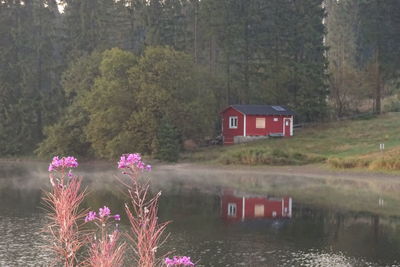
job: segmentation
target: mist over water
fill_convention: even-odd
[[[234,171],[227,169],[208,168],[178,165],[174,166],[156,166],[151,174],[154,193],[162,189],[159,214],[162,221],[173,220],[168,229],[171,235],[162,251],[175,250],[174,254],[191,256],[193,260],[198,261],[198,266],[400,266],[400,219],[395,217],[381,217],[367,213],[358,213],[341,210],[304,205],[293,199],[292,218],[270,218],[266,215],[262,218],[241,218],[241,212],[237,211],[238,218],[228,220],[224,213],[224,191],[228,188],[233,190],[239,198],[245,196],[247,200],[263,198],[246,191],[241,192],[232,189],[236,182],[246,179],[255,184],[260,183],[259,179],[283,180],[289,178],[280,173],[258,173],[251,171]],[[41,231],[45,221],[45,214],[41,202],[42,190],[48,188],[47,163],[23,163],[7,162],[0,164],[0,231],[3,235],[0,241],[0,266],[48,266],[51,262],[52,257],[49,251],[44,248],[46,237]],[[127,221],[124,217],[123,203],[127,200],[118,185],[116,176],[121,177],[115,166],[104,164],[85,164],[77,169],[76,173],[84,177],[84,184],[90,192],[84,206],[96,209],[105,205],[110,207],[113,213],[120,213],[122,218],[122,229],[126,228]],[[293,177],[293,183],[297,183],[300,177]]]

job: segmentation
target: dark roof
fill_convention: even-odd
[[[296,115],[293,111],[289,109],[284,106],[274,105],[232,105],[229,107],[231,107],[237,110],[246,115]]]

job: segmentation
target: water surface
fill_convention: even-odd
[[[279,199],[284,196],[270,194],[265,196],[244,191],[234,190],[236,181],[247,178],[229,171],[208,169],[190,169],[156,166],[152,175],[153,191],[162,190],[160,209],[160,220],[173,220],[168,229],[171,235],[163,249],[173,250],[180,255],[189,255],[198,262],[198,266],[400,266],[400,219],[396,217],[384,217],[364,212],[351,212],[334,208],[305,205],[293,198],[291,216],[283,218],[278,214],[273,217],[267,215],[269,201],[262,213],[262,217],[258,206],[258,217],[250,216],[243,217],[239,207],[241,202],[237,202],[236,217],[228,216],[226,206],[233,201],[223,202],[226,191],[233,192],[239,198],[245,197],[247,201],[264,198]],[[0,231],[2,235],[0,242],[0,266],[48,266],[51,262],[51,253],[45,248],[46,238],[41,229],[45,223],[45,213],[41,207],[42,190],[48,188],[47,168],[46,164],[28,163],[0,163]],[[111,207],[113,212],[123,214],[122,205],[126,200],[117,187],[115,176],[119,172],[108,165],[87,165],[79,168],[90,193],[85,205],[94,209],[107,205]],[[232,182],[231,187],[226,182],[222,187],[219,179],[227,179]],[[261,179],[269,175],[277,175],[265,173],[256,179]],[[123,217],[122,224],[127,224]]]

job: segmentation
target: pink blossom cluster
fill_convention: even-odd
[[[165,265],[166,263],[167,267],[174,266],[195,266],[195,265],[192,261],[191,263],[190,257],[184,256],[174,256],[172,259],[168,258],[165,259]]]
[[[106,216],[109,216],[111,213],[110,209],[108,207],[104,206],[104,207],[99,209],[99,216],[102,218]]]
[[[77,159],[71,156],[59,158],[60,157],[57,156],[53,157],[52,161],[49,166],[48,171],[51,172],[55,170],[59,170],[69,168],[74,168],[78,167],[78,164]]]
[[[118,163],[118,167],[119,169],[132,168],[132,167],[136,169],[150,171],[151,169],[151,165],[147,165],[143,162],[140,154],[139,153],[135,153],[133,154],[125,154],[120,157],[120,161]]]
[[[108,218],[113,218],[117,221],[120,221],[120,214],[112,215],[110,210],[107,206],[103,206],[105,207],[99,209],[98,215],[97,217],[97,213],[93,211],[89,211],[89,212],[85,218],[85,222],[94,221],[92,220],[98,219],[103,220],[101,219]]]
[[[96,219],[97,218],[96,216],[96,212],[92,211],[89,211],[88,215],[85,217],[85,222],[92,221]]]

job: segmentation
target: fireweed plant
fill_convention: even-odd
[[[114,224],[114,229],[110,231],[110,229],[114,222],[120,221],[120,214],[111,215],[111,210],[105,206],[100,208],[98,213],[90,210],[85,219],[85,223],[92,222],[99,228],[99,233],[94,233],[92,239],[90,240],[89,257],[84,265],[90,266],[113,267],[113,266],[118,267],[123,265],[126,244],[124,243],[119,244],[120,234],[118,228],[118,223]]]
[[[134,252],[137,265],[141,267],[152,267],[158,265],[162,265],[162,259],[156,257],[156,253],[158,249],[165,241],[167,237],[162,235],[170,222],[159,223],[157,214],[158,212],[158,202],[162,192],[158,192],[155,196],[150,196],[149,187],[150,187],[149,180],[140,180],[142,172],[151,170],[151,166],[144,164],[139,153],[122,155],[118,164],[118,168],[122,170],[122,173],[128,177],[128,182],[121,181],[128,190],[131,205],[125,204],[125,208],[130,224],[131,233],[127,235],[133,245],[132,247]]]
[[[56,255],[55,263],[62,263],[64,267],[76,266],[77,263],[76,254],[85,243],[85,238],[84,234],[80,232],[80,226],[79,221],[84,217],[84,213],[80,210],[80,206],[85,196],[85,190],[81,191],[81,179],[72,173],[71,169],[78,166],[77,160],[73,157],[54,157],[49,166],[49,175],[51,187],[50,192],[46,192],[43,199],[49,211],[47,215],[49,222],[45,229],[52,237],[50,248]]]
[[[85,214],[80,208],[86,194],[85,190],[81,190],[81,183],[82,179],[73,174],[72,169],[78,167],[78,161],[73,157],[54,157],[49,167],[51,191],[46,193],[43,199],[49,209],[48,217],[50,222],[45,228],[52,235],[51,248],[57,256],[57,264],[62,263],[64,267],[69,267],[81,265],[88,266],[110,267],[123,265],[126,248],[126,244],[119,241],[121,234],[118,229],[119,214],[111,215],[110,209],[105,206],[97,212],[91,211]],[[130,225],[130,232],[126,234],[133,250],[137,267],[172,266],[195,266],[187,256],[176,256],[171,259],[163,257],[159,258],[155,255],[158,249],[165,241],[167,237],[164,232],[169,222],[159,223],[157,214],[161,191],[152,197],[150,190],[150,181],[142,178],[142,172],[151,171],[151,166],[146,164],[142,161],[141,154],[123,154],[117,166],[128,179],[118,179],[127,189],[130,203],[125,205],[125,209]],[[84,245],[88,245],[88,258],[80,264],[77,259],[77,253]],[[90,234],[81,230],[84,223],[94,223],[99,231],[94,231]]]

